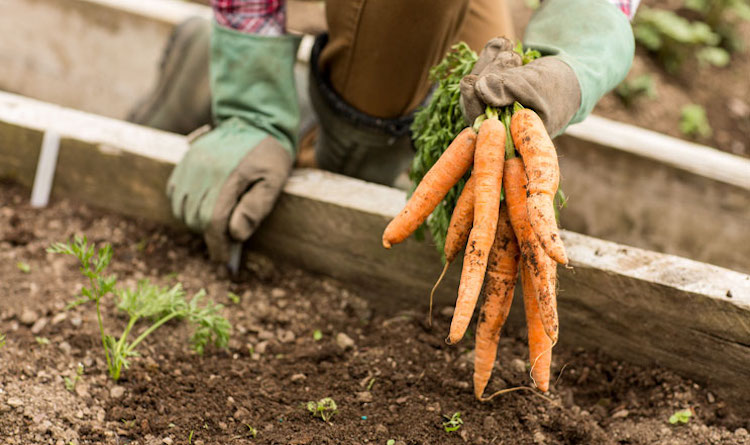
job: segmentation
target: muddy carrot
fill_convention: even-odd
[[[465,185],[457,201],[452,215],[450,221],[445,241],[444,252],[447,264],[452,262],[466,245],[473,222],[474,214],[474,202],[475,198],[474,189],[474,178],[472,175]]]
[[[529,109],[522,109],[513,114],[510,127],[513,141],[523,160],[528,178],[528,197],[527,204],[530,222],[542,246],[549,256],[559,263],[564,264],[568,262],[563,243],[560,237],[555,217],[554,204],[554,197],[558,189],[560,175],[556,151],[541,119],[535,112]]]
[[[528,333],[529,355],[529,359],[531,366],[531,375],[536,385],[542,392],[546,392],[549,388],[551,357],[553,343],[546,334],[540,315],[537,297],[538,299],[537,291],[534,286],[533,271],[529,264],[522,260],[521,263],[521,269],[524,303]],[[553,262],[547,257],[546,261]]]
[[[393,245],[403,241],[423,223],[450,190],[468,170],[473,162],[476,134],[472,128],[466,128],[456,137],[443,154],[424,177],[402,210],[388,225],[383,234],[382,241],[384,248],[389,248]]]
[[[483,283],[487,265],[487,259],[495,237],[500,202],[506,133],[504,125],[496,117],[487,119],[481,124],[477,138],[474,166],[472,174],[475,178],[474,189],[474,219],[464,257],[463,267],[456,304],[448,338],[446,340],[450,345],[458,342],[463,336],[471,319]]]
[[[503,183],[508,210],[512,227],[517,238],[523,259],[528,265],[531,271],[530,277],[536,290],[540,314],[545,331],[554,344],[558,340],[558,318],[555,297],[555,278],[556,270],[554,261],[547,261],[548,258],[530,224],[526,201],[527,195],[527,180],[522,159],[515,157],[505,162]]]
[[[434,294],[445,275],[449,267],[452,262],[466,245],[473,222],[474,208],[474,181],[472,176],[466,183],[456,203],[449,225],[446,236],[444,248],[445,262],[444,268],[432,289],[430,295],[429,323],[431,326],[431,320]]]
[[[495,238],[488,260],[488,265],[484,288],[484,299],[480,312],[477,325],[473,379],[476,399],[482,400],[482,395],[489,380],[496,357],[501,328],[505,323],[510,309],[518,273],[518,265],[520,253],[518,245],[509,220],[506,205],[501,205]]]

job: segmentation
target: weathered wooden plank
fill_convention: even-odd
[[[580,133],[576,137],[564,135],[556,139],[562,175],[562,188],[570,198],[568,206],[561,214],[562,226],[577,232],[634,246],[687,257],[744,272],[750,274],[750,242],[748,232],[750,225],[750,191],[742,186],[741,169],[750,179],[750,160],[724,154],[708,148],[696,149],[686,142],[678,141],[679,146],[685,149],[682,161],[689,164],[700,155],[693,152],[702,152],[704,159],[716,155],[712,163],[717,170],[710,177],[694,173],[675,165],[674,159],[668,163],[643,156],[642,151],[660,153],[662,137],[651,140],[639,136],[644,130],[629,126],[632,144],[621,149],[603,145],[604,142]],[[594,135],[606,130],[589,127]],[[618,142],[629,141],[624,135]],[[718,174],[723,169],[726,175]]]
[[[565,231],[564,236],[573,269],[560,269],[560,311],[563,342],[604,349],[612,356],[644,364],[658,363],[701,381],[712,382],[729,397],[745,404],[750,398],[750,297],[750,276],[737,272],[683,258],[633,248]],[[299,170],[292,175],[276,208],[250,243],[267,254],[315,271],[344,280],[374,301],[392,308],[413,305],[426,306],[426,295],[441,267],[434,246],[410,240],[387,251],[380,246],[381,229],[406,201],[402,191],[319,171]],[[53,195],[70,196],[109,210],[171,223],[163,191],[170,169],[178,161],[188,145],[182,137],[57,107],[10,95],[0,93],[0,175],[30,184],[43,131],[50,127],[61,133],[62,142]],[[449,303],[454,297],[459,267],[453,268],[437,299]]]
[[[595,116],[591,116],[583,122],[570,127],[567,132],[570,136],[603,146],[634,154],[714,180],[734,185],[745,190],[750,190],[750,159],[740,157],[705,146],[681,140],[656,132],[644,129],[633,131],[634,126]]]

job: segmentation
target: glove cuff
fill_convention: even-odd
[[[221,26],[214,22],[211,39],[210,73],[213,117],[217,125],[231,118],[238,118],[277,139],[294,157],[300,116],[294,78],[294,66],[300,37],[288,35],[271,37],[244,33]]]
[[[573,70],[580,86],[581,96],[580,106],[568,125],[582,121],[592,110],[600,98],[624,79],[632,64],[634,53],[634,40],[631,26],[626,16],[616,7],[606,0],[546,0],[533,16],[527,27],[524,37],[524,45],[538,50],[544,55],[553,55],[563,61]]]

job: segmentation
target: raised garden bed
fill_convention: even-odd
[[[750,368],[750,333],[746,328],[750,313],[750,276],[686,259],[636,249],[564,231],[573,270],[560,269],[561,324],[567,327],[563,343],[605,349],[613,356],[640,363],[659,363],[702,381],[720,382],[723,394],[747,402],[748,388],[744,383]],[[425,303],[425,297],[440,269],[437,253],[431,245],[410,240],[391,253],[380,247],[380,232],[405,202],[404,192],[321,171],[299,170],[289,179],[278,205],[252,241],[252,248],[293,264],[343,280],[382,307],[414,307]],[[44,131],[57,132],[61,139],[53,196],[72,196],[99,207],[174,225],[163,190],[169,173],[188,146],[184,137],[8,95],[0,95],[4,106],[0,106],[0,177],[10,178],[30,186]],[[452,302],[460,268],[455,267],[437,297],[439,301]]]
[[[470,340],[450,348],[443,341],[449,322],[450,307],[440,305],[433,328],[426,327],[424,305],[405,305],[386,311],[347,285],[276,263],[257,253],[248,261],[254,272],[244,271],[238,282],[229,281],[223,268],[207,261],[199,238],[144,221],[115,216],[63,199],[40,211],[27,205],[30,190],[7,183],[0,183],[0,247],[0,332],[7,334],[7,344],[0,352],[0,428],[3,444],[53,443],[158,444],[169,443],[194,444],[265,443],[269,444],[384,443],[391,439],[400,444],[581,443],[695,443],[750,444],[747,419],[738,414],[738,405],[721,397],[717,384],[703,386],[656,366],[639,367],[570,342],[555,349],[553,373],[560,376],[552,389],[553,404],[524,392],[510,393],[487,404],[477,403],[472,396]],[[144,277],[168,286],[181,281],[190,293],[205,287],[210,297],[228,306],[224,312],[235,328],[227,350],[210,349],[201,357],[188,351],[184,324],[172,323],[141,349],[142,354],[117,384],[107,379],[94,313],[89,305],[65,311],[82,281],[74,260],[46,253],[50,243],[66,240],[74,234],[86,234],[95,242],[112,242],[115,253],[112,270],[126,286]],[[501,361],[490,383],[492,389],[527,384],[524,331],[512,325],[504,332],[500,348]],[[339,412],[329,424],[311,416],[303,404],[327,396],[337,401]],[[444,432],[442,416],[460,412],[464,427],[453,433]],[[106,322],[121,327],[126,321],[110,301],[103,308]],[[686,425],[671,425],[668,420],[676,411],[691,408],[695,413]],[[85,367],[74,388],[66,390],[64,378],[74,378],[79,362]],[[242,297],[238,304],[229,300],[228,291]],[[353,341],[352,347],[339,337],[342,332]],[[28,274],[16,266],[19,261],[28,265]],[[322,339],[315,341],[314,330],[321,330]],[[258,430],[255,439],[247,426]]]

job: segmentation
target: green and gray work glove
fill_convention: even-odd
[[[216,128],[195,140],[170,177],[167,191],[174,215],[191,229],[203,233],[212,259],[227,262],[231,243],[247,240],[272,208],[290,173],[295,155],[297,128],[299,124],[299,112],[293,74],[293,70],[299,38],[287,35],[273,37],[242,33],[214,24],[211,42],[210,71],[213,117]]]
[[[561,134],[568,125],[582,121],[592,110],[600,98],[624,79],[631,66],[634,54],[634,40],[631,26],[626,15],[606,0],[545,0],[532,17],[526,29],[523,41],[525,47],[539,50],[543,57],[520,67],[520,58],[512,55],[513,46],[507,39],[499,38],[491,40],[482,52],[472,72],[461,81],[461,105],[467,122],[472,123],[476,117],[485,112],[485,106],[501,107],[510,105],[516,101],[536,111],[543,121],[549,134],[554,136]]]

